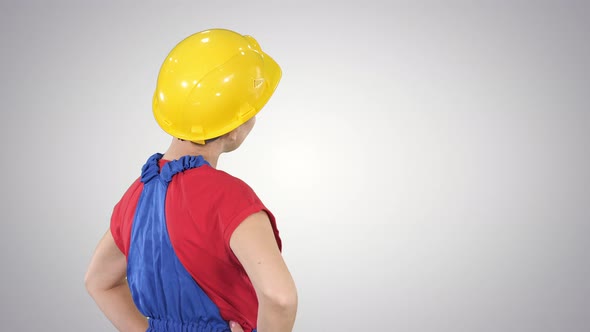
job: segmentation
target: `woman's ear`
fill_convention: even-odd
[[[226,134],[230,142],[234,142],[237,141],[238,137],[238,133],[239,127],[235,129]]]

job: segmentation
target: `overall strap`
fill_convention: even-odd
[[[136,210],[132,226],[130,250],[128,254],[127,277],[133,299],[140,312],[149,318],[149,331],[186,332],[229,332],[228,323],[220,316],[219,309],[195,281],[177,257],[171,242],[167,228],[165,204],[168,185],[176,173],[209,164],[200,156],[188,156],[168,162],[160,169],[159,164],[162,154],[153,154],[142,168],[141,180],[144,185]]]

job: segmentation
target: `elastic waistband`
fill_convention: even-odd
[[[208,322],[204,321],[194,322],[183,322],[171,320],[158,319],[154,319],[150,318],[148,321],[149,325],[147,332],[231,332],[228,324],[226,325],[221,324],[218,322]]]

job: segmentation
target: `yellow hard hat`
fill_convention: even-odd
[[[153,100],[153,113],[158,124],[166,132],[175,137],[203,144],[206,140],[224,135],[247,121],[259,112],[271,97],[279,82],[282,73],[278,64],[268,55],[262,51],[256,40],[252,37],[224,29],[212,29],[193,34],[176,45],[168,55],[161,67]]]

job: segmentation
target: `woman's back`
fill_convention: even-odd
[[[183,311],[175,308],[180,299],[191,301],[196,300],[198,291],[189,292],[194,286],[185,280],[187,276],[205,294],[206,300],[193,301],[202,304],[201,312],[210,319],[220,314],[223,319],[239,322],[246,330],[255,328],[258,308],[256,293],[242,266],[229,247],[229,237],[240,222],[253,213],[264,210],[269,216],[280,249],[280,240],[274,218],[249,186],[242,181],[224,172],[212,168],[206,163],[193,168],[184,166],[186,158],[169,162],[156,155],[147,162],[141,178],[134,182],[115,207],[111,221],[111,232],[117,245],[128,259],[128,279],[136,303],[143,303],[144,308],[138,308],[147,317],[164,317],[171,315],[186,321],[195,321],[196,309],[186,304],[182,306],[189,317],[182,318]],[[154,182],[154,188],[165,190],[163,197],[147,196],[147,186]],[[161,256],[160,251],[166,251],[168,242],[171,248],[162,259],[150,262],[152,269],[145,269],[146,259]],[[135,265],[138,270],[138,285],[133,284],[133,277],[129,277]],[[182,295],[171,286],[183,279]],[[152,239],[158,235],[158,241],[144,239],[148,234]],[[209,300],[218,310],[209,310]],[[162,213],[162,220],[153,217]],[[172,305],[159,305],[170,301]],[[177,261],[181,266],[171,264]],[[174,281],[166,282],[167,278]]]

